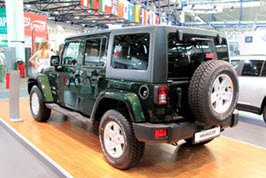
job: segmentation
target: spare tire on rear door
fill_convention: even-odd
[[[204,62],[198,67],[194,73],[190,82],[189,89],[189,104],[193,114],[197,121],[202,124],[209,125],[215,125],[220,124],[231,116],[235,108],[238,97],[238,93],[239,89],[238,84],[237,75],[235,71],[229,63],[225,61],[213,60]]]

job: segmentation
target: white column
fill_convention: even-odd
[[[19,122],[24,120],[21,118],[20,117],[20,105],[19,101],[20,83],[20,74],[18,70],[13,70],[11,71],[10,72],[10,89],[9,106],[9,114],[10,120],[14,122]]]
[[[7,20],[8,42],[8,46],[11,47],[15,47],[16,51],[16,60],[19,59],[25,61],[25,57],[24,40],[24,17],[23,0],[5,0],[6,12]]]

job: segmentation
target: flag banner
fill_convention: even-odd
[[[112,0],[105,0],[104,12],[108,14],[112,14]]]
[[[90,8],[90,0],[81,0],[81,6],[87,7]]]
[[[112,14],[116,15],[117,17],[118,13],[117,4],[117,0],[112,0]]]
[[[149,25],[153,25],[154,23],[154,17],[152,17],[156,14],[153,12],[149,12],[148,15],[148,23]]]
[[[123,13],[123,18],[129,20],[129,15],[128,17],[129,9],[129,4],[130,4],[127,0],[123,0],[124,2],[124,11],[123,9],[124,13],[123,11],[124,15]]]
[[[139,23],[142,24],[142,10],[143,8],[141,6],[140,11],[140,18]]]
[[[155,17],[156,23],[156,24],[160,24],[160,16],[156,15],[155,14],[156,19]]]
[[[100,9],[98,9],[102,12],[106,12],[105,11],[106,0],[100,0]]]
[[[92,8],[95,9],[99,9],[100,7],[100,0],[92,0]]]
[[[167,20],[166,16],[162,16],[160,19],[160,24],[163,25],[167,25]]]
[[[135,22],[139,23],[140,21],[140,14],[141,6],[139,5],[134,5],[134,22]]]
[[[124,16],[124,1],[122,0],[118,0],[118,6],[117,4],[118,10],[118,17],[123,18]]]
[[[133,17],[132,19],[133,15],[133,5],[130,3],[128,3],[128,20],[133,21]]]
[[[146,25],[147,23],[147,10],[143,8],[142,9],[142,24]]]

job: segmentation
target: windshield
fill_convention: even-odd
[[[185,40],[180,41],[176,33],[169,33],[168,40],[168,79],[181,78],[190,78],[198,66],[203,62],[209,60],[220,58],[223,56],[222,59],[226,61],[226,59],[227,49],[225,46],[220,44],[215,46],[213,38],[201,37],[196,37],[188,34],[184,34],[183,39]]]

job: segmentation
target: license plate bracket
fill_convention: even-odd
[[[213,138],[218,137],[220,134],[220,127],[216,127],[214,128],[210,128],[212,129],[205,130],[198,132],[195,133],[193,139],[193,143],[197,144],[198,143],[209,140]]]

